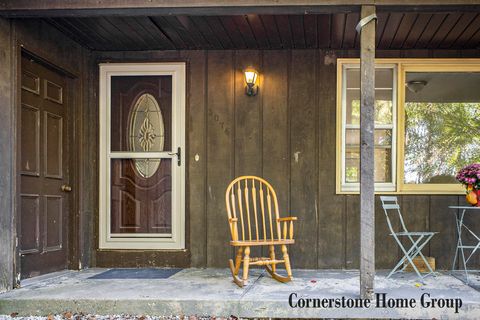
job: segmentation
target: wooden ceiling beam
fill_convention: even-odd
[[[304,0],[246,0],[241,2],[230,0],[219,1],[215,0],[164,0],[160,1],[142,0],[104,0],[100,3],[96,0],[2,0],[0,4],[0,16],[9,17],[76,17],[118,15],[140,16],[167,15],[235,15],[258,14],[314,14],[318,13],[359,12],[361,4],[374,1],[368,0],[347,1],[343,0],[324,0],[320,1]]]
[[[262,7],[311,6],[354,5],[359,6],[369,4],[379,6],[404,5],[470,5],[479,4],[479,0],[244,0],[240,2],[235,0],[158,0],[154,1],[150,0],[71,0],[67,1],[61,0],[3,0],[0,4],[3,8],[14,10],[49,9],[96,9],[101,8],[114,9],[137,8],[171,8],[175,7],[192,8],[196,8],[207,7],[211,8],[224,7],[230,8],[239,7]]]
[[[384,2],[389,3],[394,2],[401,3],[401,1],[382,0],[378,1],[372,0],[323,0],[317,1],[313,0],[244,0],[240,2],[233,0],[184,0],[180,1],[176,0],[104,0],[100,1],[96,0],[71,0],[67,1],[63,0],[3,0],[1,5],[6,8],[15,9],[96,9],[101,7],[118,9],[129,8],[146,8],[191,7],[227,7],[276,6],[334,5],[349,4],[359,5],[378,2]],[[465,1],[438,0],[441,3],[455,4],[462,3]],[[437,0],[430,0],[429,3],[436,3]]]
[[[378,12],[424,12],[429,13],[442,12],[480,12],[480,0],[345,0],[245,0],[241,2],[232,0],[160,0],[156,1],[146,0],[102,0],[100,4],[98,0],[2,0],[0,4],[0,17],[20,18],[37,17],[75,17],[118,16],[192,15],[216,16],[221,15],[273,14],[278,15],[343,13],[360,12],[361,5],[375,4]]]

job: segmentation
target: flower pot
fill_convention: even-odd
[[[428,266],[426,265],[424,261],[421,257],[417,256],[412,261],[417,269],[420,271],[418,272],[424,273],[429,272]],[[435,259],[436,258],[427,256],[425,257],[432,270],[435,271],[436,266],[435,265]],[[403,264],[406,265],[404,271],[407,272],[414,272],[414,269],[408,261],[407,261]]]
[[[472,206],[476,206],[480,207],[480,190],[471,190],[471,191],[467,193],[466,198],[467,203],[471,204]]]

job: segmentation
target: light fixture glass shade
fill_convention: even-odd
[[[426,86],[427,82],[423,80],[414,80],[407,82],[406,85],[409,90],[414,93],[418,93],[419,92]]]
[[[246,83],[250,85],[254,85],[256,83],[257,77],[258,76],[256,71],[254,70],[248,70],[246,71],[245,72],[245,79]]]
[[[245,88],[245,92],[247,96],[253,96],[257,95],[258,91],[258,86],[257,82],[258,78],[258,74],[256,70],[252,68],[246,68],[244,72],[246,85]]]

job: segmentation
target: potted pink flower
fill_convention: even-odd
[[[472,164],[466,166],[459,171],[456,177],[456,179],[466,187],[466,198],[467,202],[475,206],[475,205],[480,207],[480,163]]]

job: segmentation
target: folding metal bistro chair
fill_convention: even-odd
[[[400,247],[404,255],[392,270],[387,277],[387,279],[397,272],[402,272],[410,264],[420,279],[421,282],[424,283],[424,278],[430,275],[435,275],[435,274],[427,260],[421,251],[437,232],[409,232],[406,227],[397,201],[397,197],[393,196],[382,196],[380,197],[390,232],[390,235],[394,237],[395,240]],[[400,223],[401,231],[397,233],[393,228],[389,214],[391,211],[396,211],[398,215]],[[413,259],[419,255],[427,267],[429,272],[422,274],[413,262]],[[401,239],[406,239],[410,240],[405,243],[402,243]],[[408,250],[406,248],[410,246]]]

